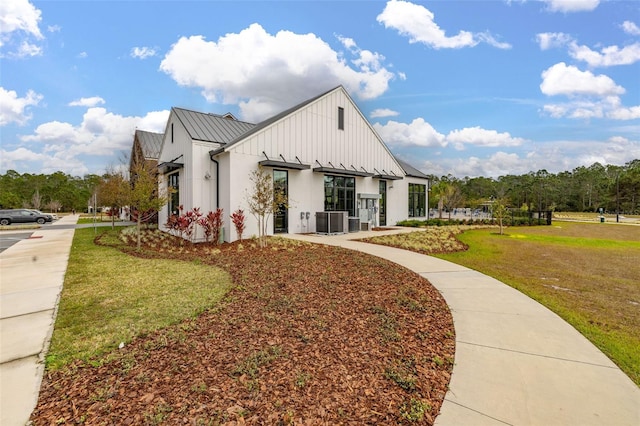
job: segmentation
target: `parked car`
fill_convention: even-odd
[[[27,209],[13,209],[9,210],[0,210],[0,225],[8,225],[12,223],[34,223],[43,224],[48,222],[52,222],[53,219],[51,215],[44,214],[38,211]]]
[[[29,209],[41,215],[49,216],[53,219],[51,220],[57,220],[58,218],[57,214],[53,213],[45,213],[38,210],[33,209]]]

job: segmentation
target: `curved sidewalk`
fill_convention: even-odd
[[[63,284],[75,229],[57,229],[57,225],[72,225],[77,222],[78,216],[63,216],[56,224],[43,226],[39,229],[25,232],[34,232],[29,239],[22,240],[0,253],[0,424],[4,426],[25,425],[37,401],[44,368],[43,358],[48,346],[54,323],[57,304]]]
[[[532,299],[499,281],[473,270],[446,261],[404,250],[351,240],[384,233],[361,232],[353,234],[331,236],[303,235],[290,235],[286,237],[323,244],[339,246],[384,258],[414,271],[426,278],[441,292],[452,312],[456,334],[455,362],[449,389],[436,422],[438,426],[473,425],[589,425],[640,426],[640,390],[614,363],[577,331],[558,316]]]

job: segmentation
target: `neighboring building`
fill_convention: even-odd
[[[252,190],[251,173],[260,166],[272,173],[274,184],[286,192],[290,204],[270,218],[269,234],[315,232],[324,219],[316,212],[345,211],[368,227],[391,225],[408,218],[426,218],[428,177],[411,166],[396,159],[360,111],[343,87],[339,86],[256,125],[236,120],[231,114],[219,115],[172,108],[162,140],[158,161],[161,185],[174,189],[168,205],[158,213],[161,226],[182,204],[186,210],[197,207],[205,214],[219,207],[224,210],[225,242],[237,239],[229,215],[237,209],[243,209],[247,218],[246,236],[258,235],[257,222],[248,211],[246,199]],[[358,224],[353,218],[350,224]]]
[[[163,134],[137,130],[135,132],[133,145],[130,157],[129,170],[131,173],[135,165],[144,160],[150,168],[156,168],[162,145],[163,138]]]

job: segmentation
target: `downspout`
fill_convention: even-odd
[[[216,209],[220,208],[219,207],[219,191],[220,187],[219,182],[219,162],[212,158],[211,159],[216,165],[216,178],[215,176],[216,182]]]
[[[216,182],[216,209],[219,208],[219,192],[220,188],[219,177],[219,162],[213,157],[224,151],[224,148],[220,148],[218,149],[209,151],[210,158],[212,162],[216,163],[216,178],[215,176]]]

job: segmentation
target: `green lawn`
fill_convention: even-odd
[[[495,229],[471,230],[457,237],[469,247],[469,251],[437,255],[442,258],[469,267],[494,277],[523,292],[551,309],[571,324],[597,346],[627,373],[636,384],[640,384],[640,226],[588,223],[556,222],[551,226],[509,228],[503,236],[498,235]]]
[[[55,327],[47,360],[47,369],[57,369],[76,359],[88,360],[116,348],[122,342],[126,343],[136,336],[147,333],[194,316],[215,305],[231,287],[231,279],[227,273],[217,268],[197,263],[172,260],[141,259],[125,254],[114,248],[94,245],[94,229],[77,229],[75,233]],[[107,230],[114,235],[119,231]]]

